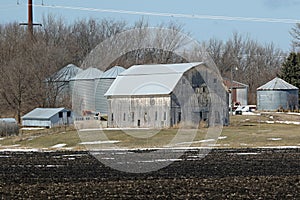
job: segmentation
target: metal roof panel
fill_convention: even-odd
[[[262,87],[257,88],[257,90],[295,90],[299,89],[297,87],[290,84],[285,81],[284,80],[277,77],[272,80],[261,86]]]
[[[59,112],[63,111],[64,110],[66,109],[64,108],[35,108],[35,109],[31,111],[22,117],[22,119],[49,119],[53,116]]]

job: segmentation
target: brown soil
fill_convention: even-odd
[[[134,174],[117,171],[104,165],[87,152],[0,152],[0,196],[4,199],[112,199],[237,199],[300,199],[300,149],[215,149],[203,159],[192,159],[200,152],[194,151],[186,152],[182,157],[182,161],[176,161],[167,167],[154,172],[139,174]],[[139,154],[145,153],[140,150]]]

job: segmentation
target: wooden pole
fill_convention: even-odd
[[[32,0],[28,0],[28,29],[29,33],[33,39],[33,11],[32,4]]]

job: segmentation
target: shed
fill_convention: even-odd
[[[299,88],[296,87],[277,77],[272,80],[258,88],[257,89],[257,109],[259,110],[270,111],[275,111],[280,109],[289,110],[293,110],[298,108],[298,100]]]
[[[73,123],[72,113],[71,111],[64,108],[35,108],[35,109],[31,111],[22,117],[22,126],[29,127],[45,127],[50,128],[56,126],[69,125]]]
[[[77,112],[84,111],[95,111],[95,89],[100,77],[102,76],[103,72],[100,70],[96,68],[91,67],[84,70],[77,74],[74,78],[70,79],[72,90],[72,97],[73,111],[77,113]]]
[[[237,81],[232,80],[232,82],[230,79],[224,78],[224,83],[226,87],[230,90],[229,97],[229,104],[230,106],[233,102],[233,105],[239,105],[243,106],[248,105],[248,90],[249,86],[243,83],[241,83]],[[232,88],[232,92],[231,90]]]
[[[101,77],[97,82],[96,80],[97,83],[95,95],[95,102],[96,112],[98,112],[102,115],[107,115],[108,109],[108,104],[107,99],[104,95],[112,84],[116,77],[122,72],[126,69],[120,66],[115,66],[110,69],[104,72]]]
[[[176,126],[198,127],[200,120],[207,121],[212,115],[215,121],[209,121],[209,124],[228,124],[228,95],[221,78],[212,71],[205,63],[200,62],[198,63],[163,64],[151,65],[135,65],[118,75],[116,79],[108,90],[105,95],[108,99],[108,127],[119,127],[123,128],[130,127],[165,128]],[[217,95],[219,105],[215,104],[213,108],[221,107],[223,110],[215,110],[211,113],[211,102]],[[211,91],[208,91],[210,87]]]

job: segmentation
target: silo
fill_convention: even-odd
[[[101,77],[97,83],[95,95],[95,101],[96,111],[101,113],[99,114],[102,115],[107,115],[108,109],[108,104],[107,99],[104,95],[111,85],[116,78],[121,72],[125,71],[125,68],[119,66],[115,66],[108,70],[103,73]]]
[[[68,64],[68,65],[64,67],[54,74],[50,78],[52,82],[53,82],[60,92],[66,93],[70,94],[71,92],[69,83],[70,79],[71,79],[77,75],[78,73],[82,71],[82,69],[73,64]]]
[[[96,68],[91,67],[86,69],[79,73],[73,78],[70,81],[72,88],[72,100],[73,110],[76,114],[81,115],[85,111],[89,111],[94,112],[95,110],[95,94],[96,80],[100,78],[103,73],[102,71]]]
[[[278,109],[291,110],[298,108],[298,99],[299,89],[296,87],[277,77],[272,80],[264,85],[258,88],[257,89],[257,109],[259,110],[270,111],[277,111]]]
[[[65,105],[70,103],[71,92],[70,79],[76,76],[76,74],[83,70],[73,64],[68,64],[68,65],[62,68],[47,78],[45,81],[47,88],[47,100],[48,106],[53,107],[51,106]]]

